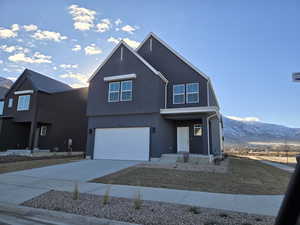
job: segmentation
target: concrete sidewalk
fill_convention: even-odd
[[[268,165],[284,170],[288,172],[293,173],[295,169],[295,168],[290,166],[278,163],[268,161],[264,160],[260,160],[260,162],[261,162]]]

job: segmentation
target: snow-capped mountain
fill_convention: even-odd
[[[245,144],[249,142],[284,142],[285,140],[291,142],[300,142],[300,128],[290,128],[285,126],[274,124],[265,123],[256,121],[244,121],[231,119],[227,117],[223,117],[224,127],[224,131],[225,143],[230,144]]]

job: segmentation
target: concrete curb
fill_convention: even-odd
[[[88,225],[139,225],[137,224],[117,221],[99,218],[79,215],[62,212],[43,209],[39,209],[28,207],[0,202],[0,213],[9,215],[17,218],[21,218],[25,220],[35,221],[37,222],[53,224],[62,225],[83,225],[81,224]],[[0,224],[1,222],[1,216],[0,218]]]

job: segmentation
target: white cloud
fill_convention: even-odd
[[[78,64],[60,64],[59,66],[62,68],[66,69],[69,68],[78,68]]]
[[[54,65],[53,70],[57,70],[57,67],[55,66]]]
[[[135,49],[136,48],[140,45],[140,42],[132,40],[128,38],[126,38],[124,39],[125,43],[126,43],[131,47]]]
[[[116,25],[120,25],[122,22],[122,20],[121,19],[117,19],[115,22]]]
[[[126,25],[121,28],[123,30],[121,31],[127,32],[131,34],[133,34],[133,33],[136,29],[136,28],[129,25]]]
[[[14,62],[18,62],[33,63],[31,64],[35,63],[39,64],[44,63],[52,63],[51,58],[52,58],[51,56],[47,56],[42,54],[38,52],[34,52],[36,53],[31,57],[25,55],[25,53],[19,53],[12,55],[8,57],[8,60]]]
[[[0,48],[2,50],[5,52],[11,53],[15,51],[22,51],[26,53],[30,52],[29,51],[29,49],[21,47],[22,46],[13,46],[1,45]]]
[[[77,5],[72,5],[67,9],[69,9],[69,13],[71,14],[73,18],[74,24],[73,24],[75,29],[83,31],[86,30],[90,30],[94,25],[94,21],[96,13],[96,11],[85,8],[80,7]]]
[[[68,78],[73,79],[79,81],[79,83],[76,83],[70,86],[74,87],[72,88],[84,87],[88,86],[87,80],[88,80],[87,76],[84,75],[79,73],[68,73],[60,75],[60,77],[66,79]]]
[[[3,71],[6,72],[12,72],[7,68],[3,68]]]
[[[111,27],[111,23],[109,19],[105,18],[107,19],[102,19],[100,24],[99,22],[96,26],[97,28],[97,30],[95,31],[100,32],[104,32],[108,31]]]
[[[6,28],[0,27],[0,38],[4,39],[8,38],[12,38],[17,36],[17,32],[12,29],[8,29]]]
[[[23,27],[25,30],[26,31],[36,31],[38,28],[36,25],[32,24],[28,25],[24,25]]]
[[[93,55],[102,53],[102,50],[95,45],[96,44],[92,44],[84,48],[86,56],[87,55]]]
[[[3,60],[0,60],[0,64],[3,64]]]
[[[109,42],[116,44],[118,44],[121,39],[122,38],[118,38],[110,37],[106,40]]]
[[[255,117],[247,117],[241,118],[243,117],[229,116],[225,116],[228,118],[234,120],[248,122],[259,122],[260,120],[259,118]]]
[[[20,28],[18,24],[13,24],[11,27],[11,30],[14,31],[12,32],[19,31]]]
[[[51,40],[57,42],[61,42],[59,41],[67,39],[67,37],[62,35],[58,32],[49,31],[45,30],[44,31],[40,30],[38,30],[31,36],[34,38],[38,40]]]
[[[81,50],[81,46],[77,44],[72,48],[72,51],[80,51]]]

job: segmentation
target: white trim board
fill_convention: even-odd
[[[151,36],[161,43],[163,45],[168,49],[176,56],[185,63],[189,66],[195,71],[209,82],[210,82],[213,93],[214,97],[215,96],[218,107],[219,107],[219,105],[218,100],[213,87],[211,83],[211,81],[209,77],[203,72],[197,68],[197,67],[192,64],[186,59],[182,56],[165,42],[162,40],[156,35],[152,32],[150,32],[137,48],[135,49],[136,53],[145,43]]]
[[[31,94],[35,92],[32,90],[24,90],[22,91],[15,91],[14,94],[17,95],[27,94]]]
[[[211,106],[209,107],[188,107],[176,108],[160,109],[160,114],[180,114],[193,113],[210,112],[214,112],[218,113],[219,111],[218,107]]]
[[[143,63],[156,75],[160,77],[164,82],[165,82],[169,81],[158,71],[154,68],[144,59],[135,51],[131,49],[131,47],[126,44],[123,40],[121,40],[118,45],[115,46],[115,47],[108,56],[100,65],[88,80],[89,83],[96,75],[101,69],[105,64],[112,56],[115,52],[122,44],[131,52]]]
[[[108,76],[103,78],[105,82],[116,81],[130,79],[136,79],[137,75],[136,77],[136,74],[126,74],[124,75],[120,75]]]

